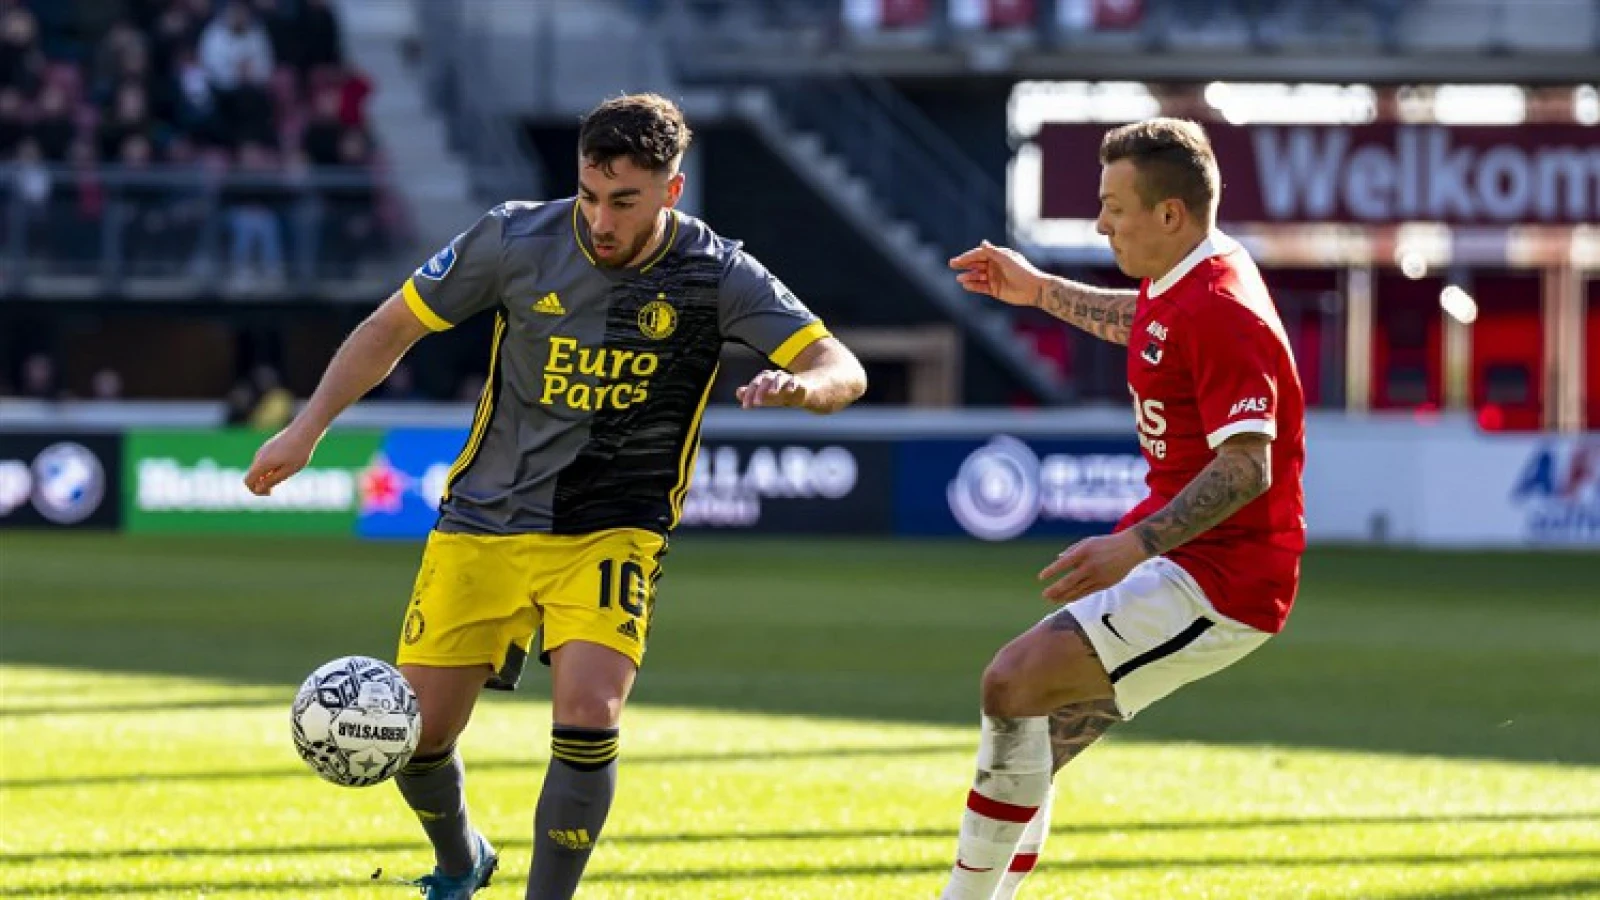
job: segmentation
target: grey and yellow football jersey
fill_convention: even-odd
[[[420,268],[402,289],[410,309],[433,330],[444,330],[479,312],[494,310],[496,318],[488,377],[466,445],[449,474],[437,528],[442,531],[489,534],[581,533],[624,526],[668,532],[677,524],[699,443],[699,428],[725,340],[746,343],[781,367],[828,332],[820,321],[758,261],[693,217],[672,211],[665,243],[646,264],[629,270],[597,267],[575,199],[547,202],[512,202],[496,207]]]

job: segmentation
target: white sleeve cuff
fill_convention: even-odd
[[[1276,435],[1275,421],[1266,419],[1237,420],[1210,433],[1207,438],[1210,448],[1214,450],[1228,439],[1238,434],[1251,433],[1264,434],[1270,439],[1275,439]]]

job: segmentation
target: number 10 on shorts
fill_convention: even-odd
[[[612,607],[613,602],[625,612],[635,617],[643,617],[645,613],[644,602],[648,595],[648,586],[643,569],[637,562],[630,560],[619,562],[607,559],[599,562],[600,581],[599,607],[603,609]]]

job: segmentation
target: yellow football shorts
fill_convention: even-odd
[[[433,532],[429,537],[403,624],[397,663],[442,666],[492,665],[497,674],[490,687],[513,688],[536,633],[542,632],[540,652],[545,654],[572,640],[586,641],[614,649],[638,664],[642,661],[666,539],[661,535],[641,529],[616,529],[578,535],[524,534],[494,536]]]

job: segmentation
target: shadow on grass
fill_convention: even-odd
[[[1417,827],[1475,824],[1530,824],[1592,821],[1600,817],[1600,810],[1554,813],[1538,811],[1447,816],[1367,816],[1312,818],[1276,817],[1230,820],[1188,820],[1061,824],[1051,827],[1054,835],[1156,834],[1294,828],[1332,828],[1386,826]],[[104,848],[0,855],[0,865],[82,862],[116,859],[212,857],[227,858],[405,852],[421,851],[421,840],[338,844],[326,842],[266,846],[214,847]],[[625,847],[686,844],[937,839],[954,840],[956,830],[938,829],[834,829],[714,832],[675,834],[607,834],[606,843]],[[512,838],[495,840],[500,849],[531,849],[531,840]],[[1378,863],[1389,864],[1436,859],[1431,855],[1398,858],[1378,857]],[[1585,852],[1554,850],[1555,857],[1527,856],[1531,859],[1582,858]],[[1248,862],[1224,861],[1216,865],[1278,864],[1276,858]],[[1072,866],[1121,866],[1124,860],[1101,863],[1074,861]],[[1312,858],[1313,864],[1332,864],[1346,859]],[[1471,860],[1479,857],[1440,855],[1443,860]]]
[[[0,719],[63,716],[85,716],[200,711],[245,710],[267,708],[287,708],[294,694],[286,691],[283,696],[243,700],[214,699],[170,702],[125,702],[101,704],[23,705],[0,705]]]
[[[1319,549],[1306,558],[1303,591],[1287,631],[1239,665],[1179,692],[1118,730],[1128,737],[1600,765],[1600,733],[1580,711],[1600,690],[1600,669],[1592,666],[1593,584],[1600,583],[1600,554],[1442,554]],[[1059,548],[1055,544],[721,539],[695,534],[675,542],[635,702],[736,711],[963,725],[976,729],[978,677],[994,651],[1045,613],[1032,576]],[[0,572],[0,659],[7,663],[187,676],[289,691],[326,659],[355,652],[390,658],[420,551],[417,545],[230,537],[166,538],[8,534]],[[56,710],[46,697],[10,698],[16,716],[111,713],[141,708],[111,703]],[[545,699],[548,680],[540,666],[529,666],[522,696]],[[199,700],[177,708],[219,709]]]
[[[931,755],[970,754],[973,749],[969,743],[957,744],[924,744],[864,747],[824,747],[790,750],[765,750],[740,753],[703,753],[673,754],[629,753],[624,757],[629,768],[679,765],[788,763],[803,760],[835,760],[885,757],[900,758]],[[287,778],[303,779],[310,773],[303,767],[276,767],[250,770],[96,774],[0,779],[0,789],[62,789],[123,784],[198,783]],[[474,773],[521,770],[540,771],[548,760],[544,758],[521,759],[472,759],[469,766]]]
[[[1140,858],[1112,860],[1073,860],[1070,865],[1074,871],[1118,871],[1235,868],[1293,869],[1342,866],[1421,866],[1484,862],[1557,862],[1594,856],[1586,851],[1552,850],[1453,855],[1441,854],[1412,854],[1385,856]],[[585,877],[586,883],[676,883],[736,882],[748,879],[778,880],[929,875],[945,872],[949,866],[942,863],[741,869],[700,869],[653,872],[594,872]],[[329,879],[303,882],[281,881],[166,882],[76,885],[44,888],[52,893],[67,896],[127,896],[177,892],[208,896],[223,893],[249,893],[290,888],[302,891],[369,885],[370,879]],[[1474,900],[1492,898],[1534,898],[1586,892],[1600,887],[1600,878],[1582,878],[1561,882],[1438,890],[1389,898],[1393,900],[1428,897],[1432,900]],[[0,888],[0,897],[36,894],[41,887]]]

